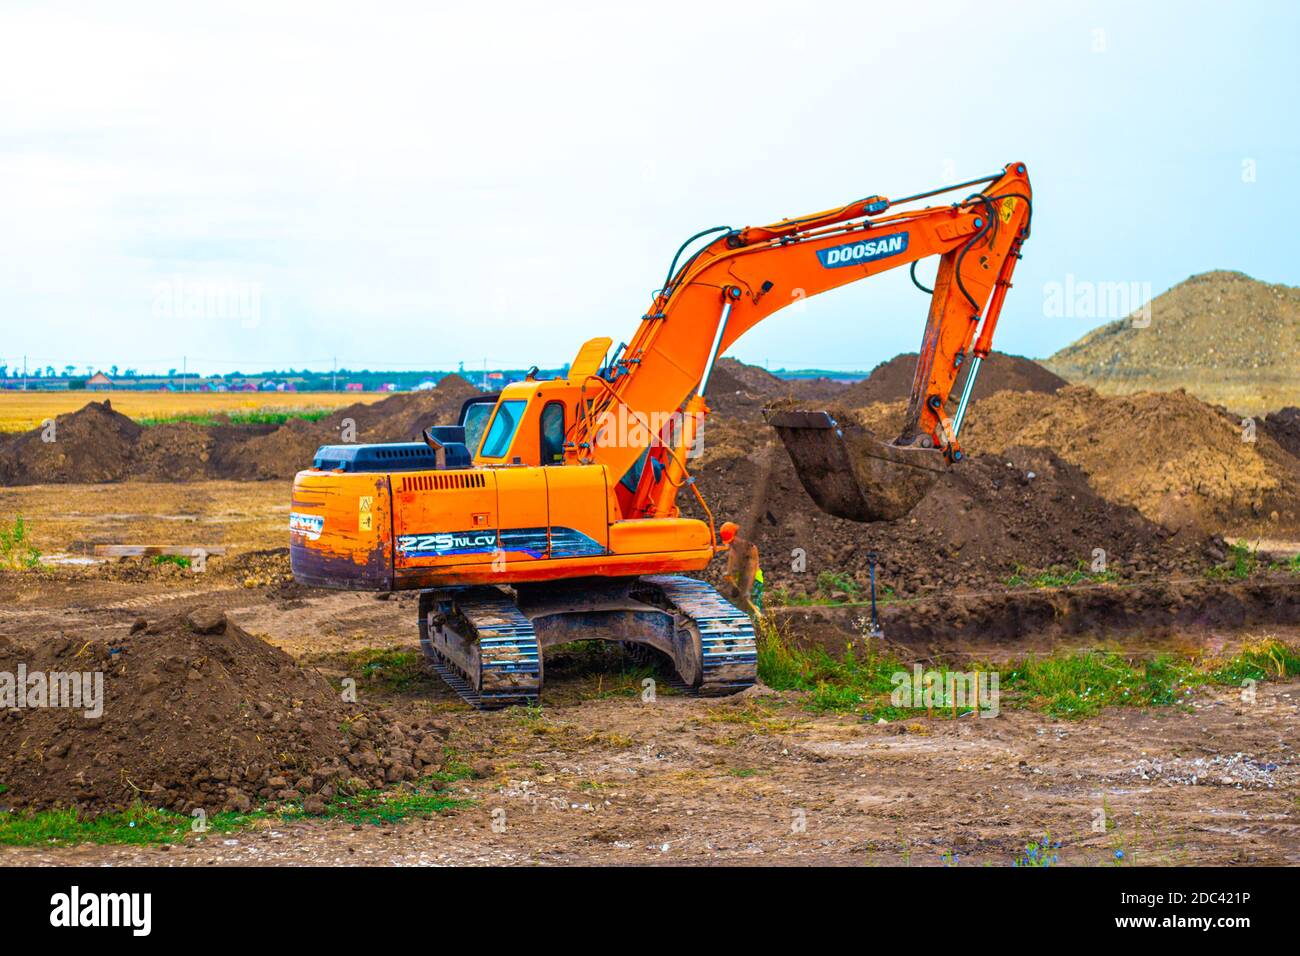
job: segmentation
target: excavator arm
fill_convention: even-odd
[[[961,458],[958,436],[980,362],[986,357],[1022,244],[1029,234],[1033,198],[1025,164],[1011,163],[998,174],[896,200],[875,196],[805,217],[737,230],[722,227],[699,234],[682,247],[631,341],[604,368],[588,377],[583,390],[588,413],[575,422],[566,451],[571,460],[605,464],[613,475],[623,475],[643,457],[643,447],[611,438],[618,433],[605,425],[621,413],[647,425],[682,412],[675,427],[661,430],[649,456],[657,465],[638,482],[632,513],[649,516],[675,513],[675,493],[689,482],[684,460],[698,422],[707,412],[708,383],[714,364],[745,332],[774,312],[818,294],[902,266],[913,266],[913,281],[932,296],[904,425],[894,446],[942,449],[950,462]],[[931,256],[940,257],[934,290],[925,290],[915,278],[914,263]],[[944,411],[961,367],[972,363],[957,410],[950,421]],[[960,189],[965,194],[950,204],[895,211],[899,207]],[[690,243],[713,235],[705,245],[687,256]]]

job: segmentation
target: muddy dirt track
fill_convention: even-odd
[[[442,816],[380,827],[322,820],[266,823],[233,834],[193,838],[168,850],[132,847],[6,848],[0,861],[7,864],[536,863],[940,864],[943,853],[958,853],[960,865],[1010,865],[1028,842],[1050,831],[1061,864],[1141,863],[1300,864],[1300,767],[1295,752],[1300,682],[1261,683],[1256,704],[1243,706],[1236,690],[1198,689],[1181,708],[1114,708],[1095,718],[1060,722],[1035,711],[1005,709],[993,719],[926,717],[884,724],[808,712],[804,694],[756,689],[734,699],[702,700],[660,692],[654,703],[641,702],[637,681],[619,674],[618,661],[573,654],[549,660],[543,710],[472,713],[427,671],[398,691],[362,682],[358,707],[379,709],[391,721],[434,726],[474,767],[474,776],[452,784],[448,794],[471,802]],[[369,648],[414,650],[413,601],[284,587],[241,587],[227,576],[151,577],[133,582],[56,575],[34,588],[29,577],[7,574],[0,581],[0,637],[66,633],[111,644],[124,638],[136,620],[164,621],[198,606],[213,607],[326,678],[348,673],[348,652]],[[1268,634],[1294,639],[1295,628],[1259,627],[1218,632],[1213,629],[1170,633],[1167,641],[1225,643]],[[1061,635],[1040,649],[1090,646],[1087,635]],[[1092,830],[1099,813],[1113,824],[1104,834]],[[974,655],[993,650],[970,641]]]

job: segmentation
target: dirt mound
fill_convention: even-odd
[[[996,452],[1005,447],[1021,445],[1049,448],[1087,473],[1092,488],[1107,499],[1134,506],[1152,520],[1168,526],[1240,532],[1270,526],[1274,529],[1300,527],[1300,461],[1286,451],[1263,429],[1256,429],[1255,441],[1248,441],[1240,420],[1181,391],[1106,398],[1083,386],[1071,386],[1050,397],[1003,393],[990,397],[972,412],[961,439],[968,450]]]
[[[1300,407],[1291,406],[1266,415],[1259,424],[1263,431],[1289,453],[1300,458]]]
[[[113,410],[109,401],[89,403],[76,412],[59,416],[51,429],[35,429],[0,444],[0,484],[9,485],[71,482],[86,483],[128,480],[287,479],[310,464],[319,445],[344,441],[377,442],[418,440],[424,425],[454,423],[464,400],[481,392],[459,375],[448,375],[432,390],[396,394],[379,402],[350,405],[316,422],[293,418],[284,425],[201,425],[182,421],[146,427]]]
[[[0,636],[0,671],[16,675],[21,665],[28,676],[27,701],[32,704],[32,674],[101,674],[102,708],[50,706],[11,707],[0,719],[0,753],[4,754],[5,801],[24,807],[74,806],[93,812],[124,808],[136,801],[181,812],[243,810],[261,801],[306,801],[309,810],[342,788],[373,787],[413,778],[437,761],[443,729],[428,721],[418,727],[387,723],[344,701],[323,677],[296,664],[288,655],[227,621],[219,610],[200,607],[186,614],[134,626],[130,634],[112,642],[83,641],[72,635],[35,637],[25,647]]]
[[[426,425],[455,423],[464,400],[483,393],[461,376],[452,374],[442,378],[434,389],[394,395],[379,402],[348,406],[316,422],[294,420],[268,434],[248,440],[239,449],[238,459],[228,463],[226,473],[216,476],[226,478],[289,478],[310,465],[315,452],[323,444],[340,443],[350,434],[357,443],[417,441]]]
[[[973,390],[972,403],[1000,391],[1053,393],[1066,384],[1065,380],[1029,359],[994,351],[982,365]],[[867,378],[851,386],[838,400],[844,405],[863,406],[883,402],[905,401],[909,400],[918,353],[904,353],[876,367]],[[965,368],[958,376],[950,397],[949,407],[955,408],[967,375]]]
[[[823,400],[842,393],[848,386],[828,379],[782,379],[759,367],[746,364],[731,358],[723,358],[718,360],[707,387],[706,396],[711,411],[720,418],[736,421],[760,422],[764,406],[779,400]]]
[[[1044,365],[1074,383],[1090,385],[1105,394],[1126,394],[1183,387],[1200,398],[1249,414],[1295,402],[1300,394],[1300,288],[1263,283],[1239,272],[1216,271],[1193,276],[1150,301],[1149,323],[1122,319],[1103,325],[1045,360]]]
[[[1107,570],[1122,578],[1149,571],[1198,573],[1211,558],[1206,536],[1193,532],[1176,534],[1146,519],[1135,508],[1106,501],[1091,488],[1084,472],[1042,448],[1011,448],[996,456],[974,456],[942,477],[910,515],[892,522],[855,523],[820,513],[801,485],[789,457],[764,425],[715,426],[707,437],[704,457],[693,470],[717,520],[736,520],[749,529],[760,549],[769,586],[810,594],[818,589],[818,575],[846,572],[861,586],[865,582],[868,553],[879,552],[882,582],[904,597],[933,587],[978,588],[1005,584],[1019,567],[1042,571],[1055,565],[1092,567],[1095,548],[1105,551]],[[898,406],[876,406],[885,415]],[[683,496],[683,510],[696,510]]]
[[[747,364],[733,358],[723,357],[717,361],[714,369],[712,381],[724,390],[728,388],[748,391],[755,394],[766,394],[780,392],[785,385],[785,381],[760,367]]]
[[[11,439],[0,446],[0,484],[14,484],[57,482],[99,482],[120,480],[129,473],[135,444],[144,429],[130,418],[113,410],[109,401],[91,402],[76,412],[59,415],[51,426],[38,428]]]

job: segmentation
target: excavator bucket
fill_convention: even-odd
[[[793,462],[803,487],[822,511],[835,516],[861,522],[894,520],[910,513],[949,466],[940,449],[888,445],[877,440],[864,428],[855,424],[840,424],[826,411],[768,409],[766,419],[778,432]]]

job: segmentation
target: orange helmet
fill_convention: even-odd
[[[739,526],[735,522],[727,521],[722,524],[719,530],[719,537],[724,544],[730,544],[739,530]]]

